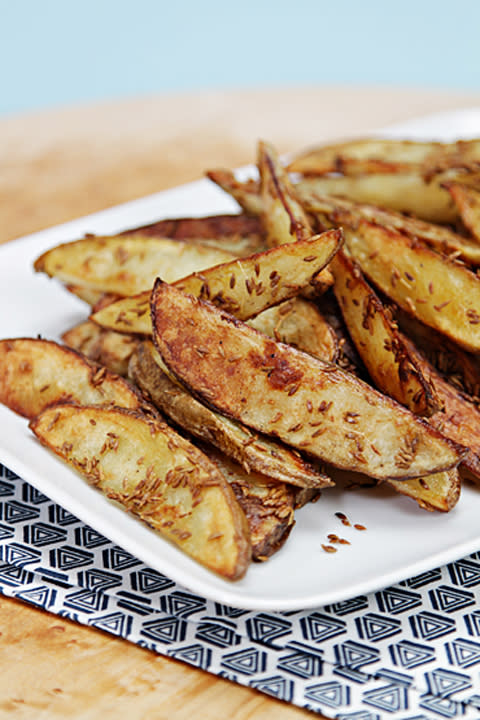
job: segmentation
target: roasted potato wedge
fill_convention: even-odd
[[[272,247],[312,237],[313,233],[308,216],[296,196],[287,174],[281,165],[275,149],[269,143],[261,142],[258,145],[258,158],[257,162],[260,176],[260,192],[262,203],[262,211],[261,218],[267,237],[268,244]]]
[[[461,264],[452,261],[398,232],[361,220],[356,231],[346,230],[345,235],[346,246],[365,274],[377,287],[403,309],[448,337],[465,349],[472,352],[480,352],[480,278]]]
[[[251,557],[250,535],[246,519],[230,486],[217,467],[206,455],[162,422],[139,413],[118,408],[86,407],[64,405],[48,408],[29,423],[38,439],[112,499],[143,520],[204,566],[229,579],[238,579],[244,575]]]
[[[62,333],[61,339],[67,346],[81,353],[94,362],[104,366],[109,370],[119,375],[126,376],[128,372],[128,364],[139,338],[135,335],[116,332],[112,330],[104,329],[89,319]]]
[[[342,243],[342,230],[331,230],[316,236],[307,235],[303,238],[248,257],[228,262],[191,275],[175,282],[175,286],[184,292],[211,302],[243,320],[256,316],[264,310],[297,295],[305,288],[324,286],[326,281],[323,269],[330,261]]]
[[[194,272],[232,259],[231,253],[196,243],[188,243],[178,240],[155,238],[132,235],[113,237],[90,237],[61,245],[47,251],[36,260],[34,266],[36,271],[43,272],[64,282],[110,293],[116,293],[120,296],[130,296],[151,288],[156,277],[160,275],[170,282]]]
[[[275,149],[268,143],[260,142],[258,146],[258,166],[260,177],[260,192],[262,200],[262,209],[261,220],[265,230],[267,242],[271,247],[307,240],[315,240],[308,216],[298,199],[286,173],[281,165]],[[332,286],[334,280],[329,270],[325,269],[317,279],[317,294]]]
[[[289,449],[273,439],[264,437],[211,410],[194,398],[176,382],[172,379],[150,341],[139,345],[131,360],[129,371],[133,380],[158,408],[178,426],[184,428],[192,435],[217,447],[240,464],[247,473],[254,471],[270,478],[296,486],[308,488],[322,488],[332,484],[330,479]]]
[[[453,231],[448,227],[427,222],[389,210],[382,209],[373,205],[358,203],[342,198],[324,195],[304,190],[302,194],[302,203],[309,213],[320,217],[324,225],[326,216],[328,225],[356,228],[361,219],[365,219],[380,225],[398,230],[406,234],[413,239],[420,239],[443,254],[452,254],[475,266],[480,265],[480,244]]]
[[[152,296],[152,318],[155,344],[166,365],[197,397],[217,411],[235,419],[260,432],[273,435],[290,445],[334,466],[362,472],[378,479],[419,477],[455,467],[464,453],[463,449],[447,439],[409,411],[337,367],[270,339],[213,306],[185,294],[173,287],[157,279]]]
[[[51,341],[40,339],[19,338],[0,341],[0,401],[16,413],[28,418],[33,418],[50,405],[65,402],[83,404],[115,405],[131,409],[141,409],[145,402],[138,392],[124,379],[112,373],[104,367],[91,362],[75,351]]]
[[[388,315],[380,299],[364,279],[360,269],[341,249],[332,262],[331,267],[335,280],[334,291],[350,335],[377,389],[393,398],[417,415],[429,416],[440,408],[433,388],[423,375],[404,343],[394,324]]]
[[[295,523],[294,513],[295,503],[295,489],[284,483],[280,483],[254,472],[246,473],[242,467],[216,450],[206,447],[206,452],[217,465],[230,484],[240,505],[244,512],[249,526],[252,548],[252,559],[256,561],[265,561],[281,548],[287,539]]]
[[[175,286],[187,293],[210,301],[244,320],[255,316],[266,309],[297,295],[303,288],[324,286],[324,278],[319,276],[323,268],[331,259],[342,243],[342,234],[340,230],[333,230],[314,237],[271,249],[245,258],[232,260],[192,274],[175,282]],[[151,322],[149,312],[150,291],[146,291],[109,305],[93,315],[92,319],[99,325],[120,331],[151,335]]]
[[[460,182],[450,182],[445,184],[445,188],[449,191],[455,203],[462,221],[465,226],[470,232],[479,247],[480,239],[480,190],[466,185]]]
[[[365,138],[313,148],[298,155],[288,166],[289,171],[306,174],[315,174],[340,173],[347,175],[405,172],[409,170],[415,170],[422,175],[428,175],[450,168],[461,168],[476,169],[480,167],[480,140],[460,141],[452,143],[429,142],[378,138]]]

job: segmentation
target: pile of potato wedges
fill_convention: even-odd
[[[243,577],[251,560],[264,561],[280,549],[292,531],[299,508],[328,491],[346,471],[361,484],[386,483],[428,510],[449,512],[458,501],[463,480],[480,483],[480,140],[447,143],[402,141],[371,138],[312,148],[283,164],[269,142],[258,143],[257,174],[241,182],[230,169],[212,169],[206,175],[240,204],[238,214],[164,220],[112,236],[90,235],[50,249],[35,260],[35,270],[47,274],[88,304],[83,323],[65,330],[60,342],[41,338],[8,338],[0,341],[0,402],[27,419],[38,440],[74,468],[88,481],[206,567],[230,581]]]

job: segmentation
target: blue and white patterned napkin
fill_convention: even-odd
[[[224,606],[190,592],[144,564],[88,526],[0,464],[0,592],[84,624],[96,627],[161,653],[284,700],[340,720],[413,720],[461,717],[480,718],[480,552],[375,593],[315,609],[287,612],[256,612]]]

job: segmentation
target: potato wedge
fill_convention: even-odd
[[[231,253],[196,243],[188,243],[178,240],[155,238],[132,235],[115,237],[91,237],[57,246],[41,255],[34,263],[35,270],[57,278],[67,284],[75,284],[125,297],[150,289],[155,279],[159,275],[172,282],[191,273],[232,259]]]
[[[112,330],[104,329],[89,319],[62,333],[61,339],[67,346],[81,353],[94,362],[104,366],[110,371],[119,375],[126,376],[128,372],[128,364],[139,338],[135,335],[116,332]]]
[[[270,479],[257,473],[251,472],[247,474],[241,466],[228,458],[217,450],[209,448],[203,448],[209,457],[216,463],[232,488],[239,504],[245,513],[249,527],[252,546],[252,559],[258,562],[265,561],[280,549],[287,539],[295,523],[294,513],[295,503],[295,490],[290,486]]]
[[[247,473],[254,471],[279,481],[306,488],[320,488],[332,485],[331,480],[308,463],[297,454],[273,439],[261,436],[237,423],[211,410],[194,398],[175,381],[171,377],[151,342],[140,343],[130,362],[129,372],[133,380],[158,408],[178,426],[184,428],[192,435],[218,448],[241,465]]]
[[[175,286],[184,292],[211,302],[243,320],[253,317],[264,310],[297,295],[305,288],[324,286],[327,281],[323,270],[340,247],[343,240],[341,230],[332,230],[316,236],[307,235],[303,238],[252,256],[228,262],[191,275],[175,282]]]
[[[444,334],[466,350],[473,352],[480,352],[480,278],[464,266],[445,257],[395,231],[361,220],[356,231],[346,230],[345,235],[346,246],[365,274],[378,288],[406,311],[415,316],[424,323]]]
[[[238,579],[245,574],[251,555],[249,531],[245,516],[238,503],[230,486],[216,466],[198,449],[162,422],[135,412],[117,408],[85,407],[63,405],[49,408],[30,422],[30,427],[40,441],[74,468],[109,497],[140,518],[204,566],[229,579]]]
[[[429,423],[447,437],[457,443],[461,444],[469,450],[468,454],[463,458],[459,468],[461,473],[463,467],[467,468],[476,482],[480,483],[480,413],[476,405],[468,400],[465,396],[454,387],[431,365],[410,340],[403,336],[404,341],[413,356],[416,356],[417,364],[421,365],[422,371],[433,386],[442,408],[428,419]]]
[[[265,142],[258,142],[258,158],[257,162],[260,176],[260,193],[262,201],[262,209],[261,220],[266,232],[268,244],[272,247],[312,237],[313,233],[308,216],[296,196],[287,174],[281,165],[275,149],[269,144]]]
[[[152,296],[152,316],[155,344],[167,367],[204,403],[260,432],[273,435],[290,445],[334,466],[361,472],[380,479],[385,477],[400,478],[418,477],[456,467],[464,451],[404,408],[337,367],[270,339],[211,305],[187,295],[157,279]]]
[[[0,401],[16,413],[28,418],[33,418],[51,404],[64,403],[115,405],[131,409],[141,409],[145,404],[144,400],[125,379],[113,374],[104,367],[94,364],[75,351],[51,341],[40,339],[19,338],[0,341]]]
[[[480,190],[468,186],[460,182],[447,182],[444,186],[450,193],[458,209],[458,211],[464,225],[470,232],[479,247],[480,239]]]
[[[398,230],[413,238],[418,238],[435,249],[445,254],[454,254],[469,263],[476,266],[480,265],[480,244],[454,232],[448,227],[430,223],[389,210],[363,203],[358,203],[338,197],[322,195],[304,189],[301,197],[303,206],[309,213],[320,216],[323,224],[325,215],[329,224],[335,227],[347,226],[354,230],[362,218],[380,225]]]
[[[244,321],[271,307],[299,294],[301,290],[309,286],[317,288],[317,283],[324,287],[324,277],[319,275],[341,245],[343,233],[339,230],[332,230],[312,238],[273,248],[246,258],[231,260],[192,274],[174,282],[175,286],[187,293],[211,301]],[[116,330],[150,335],[152,331],[149,310],[150,292],[148,291],[109,305],[93,315],[92,319],[101,326]]]
[[[262,210],[261,219],[266,235],[268,245],[272,247],[310,239],[313,243],[316,238],[312,230],[308,216],[298,199],[287,175],[281,165],[275,149],[269,143],[262,142],[258,143],[258,165],[260,177],[260,191],[262,202]],[[320,275],[317,280],[317,294],[332,286],[333,280],[330,270],[326,269]]]
[[[331,263],[331,269],[335,279],[334,291],[351,337],[377,389],[393,398],[417,415],[429,416],[439,409],[439,403],[435,396],[434,389],[422,374],[413,357],[409,352],[395,326],[384,309],[382,302],[363,277],[360,268],[341,249]]]
[[[421,174],[429,175],[449,168],[460,168],[477,169],[480,165],[480,140],[462,141],[452,143],[428,142],[377,138],[365,138],[327,145],[307,150],[296,157],[288,166],[289,171],[307,174],[324,174],[337,172],[346,175],[355,175],[369,173],[404,172],[410,170],[416,170]]]

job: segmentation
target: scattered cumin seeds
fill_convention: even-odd
[[[337,549],[331,545],[322,544],[321,546],[324,551],[328,553],[333,553],[337,552]]]
[[[336,517],[340,519],[343,525],[347,526],[351,526],[351,524],[348,518],[344,513],[340,512],[336,512],[335,515]]]

